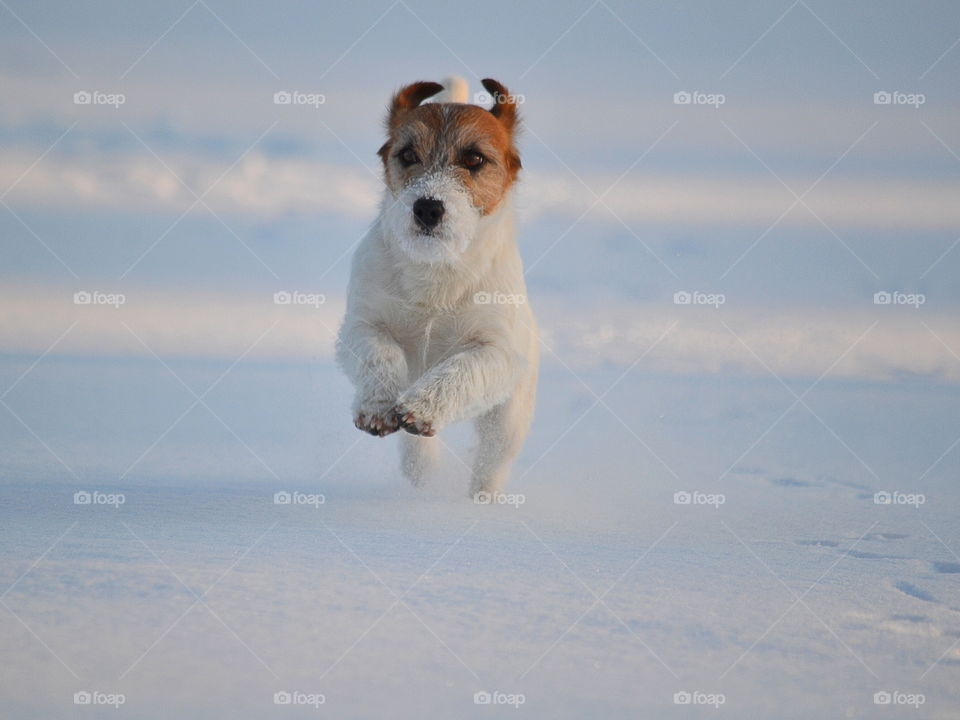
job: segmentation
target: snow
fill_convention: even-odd
[[[390,4],[266,3],[42,3],[2,0],[0,219],[0,718],[513,717],[958,718],[960,655],[960,252],[957,234],[958,4],[770,3],[549,3],[486,2],[469,8],[424,0]],[[517,503],[479,507],[466,498],[469,427],[444,430],[444,467],[422,490],[408,488],[397,471],[396,441],[358,434],[347,416],[351,391],[330,360],[354,246],[375,216],[384,103],[400,83],[450,74],[494,75],[524,97],[517,227],[529,295],[545,343],[536,418],[508,489]],[[723,107],[676,105],[676,92],[725,93]],[[73,104],[74,92],[124,93],[121,107]],[[323,106],[270,102],[283,91],[325,95]],[[925,95],[923,107],[874,102],[883,91]],[[323,295],[320,306],[274,303],[277,292]],[[125,296],[122,306],[73,303],[81,292]],[[323,504],[274,504],[277,492],[323,495]],[[84,492],[119,501],[121,506],[73,503]]]
[[[789,382],[801,402],[772,377],[681,377],[653,374],[640,365],[618,382],[624,368],[596,368],[576,374],[557,363],[545,362],[535,426],[508,488],[517,504],[479,507],[465,497],[470,428],[444,433],[444,469],[421,491],[406,487],[396,467],[395,439],[377,440],[354,431],[347,415],[349,388],[331,363],[171,361],[47,357],[4,398],[0,543],[0,667],[0,690],[8,717],[713,717],[956,717],[960,635],[957,456],[947,452],[959,431],[956,387],[824,379],[804,396],[813,379]],[[122,693],[122,706],[74,706],[74,692]],[[0,363],[1,387],[10,387],[35,358],[7,358]],[[883,692],[923,695],[923,706],[876,706],[873,694]],[[77,491],[124,494],[123,505],[75,505]],[[922,505],[875,504],[874,492],[923,493]],[[274,504],[274,492],[324,495],[313,504]],[[288,691],[323,705],[275,705],[274,693]],[[474,704],[477,692],[488,692],[520,706]],[[715,504],[675,504],[674,493],[685,491]],[[675,704],[676,692],[701,701],[723,704]]]

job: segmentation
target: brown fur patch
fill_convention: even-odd
[[[388,139],[378,152],[384,164],[387,185],[395,192],[422,174],[451,168],[472,197],[474,205],[487,215],[497,207],[515,180],[521,167],[520,158],[514,143],[514,132],[517,120],[515,103],[502,100],[509,97],[505,88],[494,81],[484,81],[485,86],[495,98],[500,98],[489,111],[474,105],[434,103],[412,107],[411,102],[419,97],[423,98],[436,94],[431,83],[417,83],[401,90],[394,98],[388,118]],[[463,158],[469,152],[480,152],[485,161],[474,171],[464,166]],[[406,149],[411,149],[419,161],[406,167],[399,156]]]

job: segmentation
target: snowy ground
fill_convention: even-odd
[[[268,2],[0,0],[0,720],[39,718],[737,718],[960,718],[960,101],[960,3],[850,0],[635,2],[629,0]],[[517,228],[529,296],[545,343],[535,422],[508,489],[524,504],[479,507],[466,497],[469,427],[443,431],[445,466],[425,489],[411,490],[397,473],[396,438],[372,439],[351,427],[347,383],[330,362],[354,248],[377,213],[384,104],[403,83],[462,75],[476,93],[491,75],[523,97]],[[323,495],[324,504],[274,504],[282,492]],[[324,298],[323,304],[276,303],[284,292]],[[74,504],[78,498],[123,495],[123,505]],[[883,491],[916,504],[874,502]]]
[[[355,432],[347,419],[347,384],[330,364],[239,363],[204,396],[229,363],[169,362],[202,403],[155,360],[88,360],[48,357],[4,398],[0,530],[0,688],[7,717],[737,717],[957,717],[960,662],[957,453],[943,455],[960,432],[956,387],[904,382],[880,384],[824,379],[805,397],[812,380],[789,384],[802,402],[775,380],[659,376],[637,367],[607,395],[621,369],[573,373],[549,362],[544,369],[536,421],[509,490],[525,497],[521,506],[475,506],[465,496],[469,433],[458,427],[448,436],[445,471],[421,492],[406,487],[395,470],[395,440],[378,441]],[[74,705],[74,692],[123,693],[121,708]],[[77,491],[124,494],[121,507],[73,504]],[[321,706],[275,706],[275,692],[322,693]],[[8,358],[0,364],[0,387],[10,387],[34,358]],[[875,504],[875,491],[923,493],[921,506]],[[922,707],[875,705],[875,692],[922,694]],[[323,505],[276,505],[277,491],[324,494]],[[677,491],[723,494],[722,506],[675,504]],[[521,706],[474,704],[478,691],[523,696]],[[681,691],[701,702],[723,699],[721,706],[674,703]],[[17,413],[49,449],[13,416]]]

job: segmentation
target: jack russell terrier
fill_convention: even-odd
[[[352,264],[346,312],[337,343],[337,360],[356,388],[353,410],[355,427],[379,438],[401,430],[401,470],[414,485],[419,485],[438,456],[436,433],[448,424],[473,417],[480,440],[472,471],[471,494],[495,496],[501,491],[529,427],[534,408],[539,353],[536,323],[527,300],[522,265],[515,240],[511,195],[521,164],[514,140],[518,122],[517,101],[500,82],[488,79],[481,81],[494,102],[490,110],[467,103],[466,82],[454,78],[439,102],[421,103],[444,90],[443,84],[421,81],[403,87],[392,98],[386,120],[387,142],[377,151],[383,162],[386,186],[378,218],[357,249]]]

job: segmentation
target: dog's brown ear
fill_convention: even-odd
[[[486,78],[481,81],[484,87],[492,97],[494,102],[489,112],[503,124],[511,138],[511,146],[507,157],[508,165],[513,178],[517,173],[522,167],[520,157],[513,143],[515,135],[515,129],[519,118],[517,110],[517,98],[509,93],[506,87],[494,79]]]
[[[512,133],[518,120],[517,101],[515,97],[509,93],[506,87],[494,79],[486,78],[481,81],[484,87],[495,101],[490,109],[491,113],[503,123],[508,131]]]
[[[402,88],[394,94],[389,108],[386,122],[388,131],[394,130],[402,115],[407,111],[417,107],[425,100],[435,95],[444,89],[442,84],[431,82],[421,81],[413,83]]]

